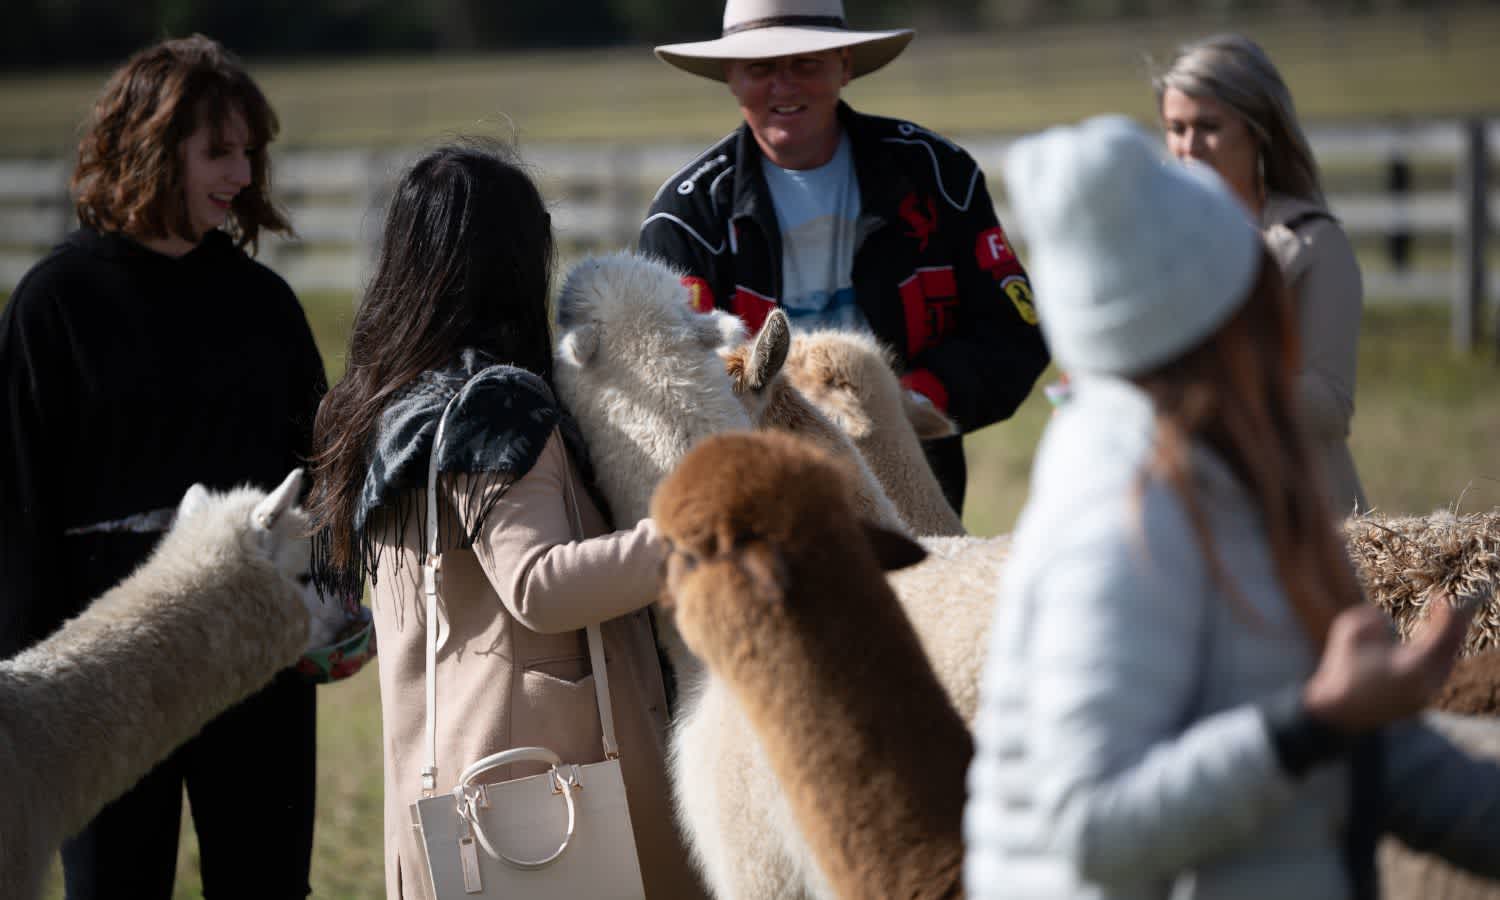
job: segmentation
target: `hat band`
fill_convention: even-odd
[[[722,35],[726,37],[738,32],[763,28],[783,26],[822,27],[845,28],[845,20],[839,16],[788,15],[786,16],[775,16],[749,20],[724,28]]]

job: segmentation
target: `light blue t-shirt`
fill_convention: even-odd
[[[764,157],[760,158],[781,234],[782,256],[782,289],[780,301],[794,328],[831,327],[869,331],[868,323],[856,303],[852,280],[856,225],[860,212],[861,200],[848,134],[843,134],[833,158],[821,167],[805,170],[784,170]]]

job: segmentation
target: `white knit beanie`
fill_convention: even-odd
[[[1030,248],[1028,268],[1035,288],[1040,323],[1054,358],[1064,370],[1135,375],[1175,358],[1215,332],[1246,299],[1258,271],[1262,240],[1248,213],[1211,168],[1197,163],[1179,164],[1166,158],[1156,142],[1127,117],[1111,116],[1091,119],[1072,127],[1058,127],[1019,140],[1006,155],[1004,175],[1018,225]]]

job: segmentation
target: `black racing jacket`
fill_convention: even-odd
[[[850,138],[861,198],[852,280],[857,302],[875,335],[894,350],[905,371],[902,382],[930,398],[967,432],[1009,417],[1024,399],[1050,360],[1035,315],[1029,281],[998,220],[980,168],[964,150],[937,134],[908,122],[860,114],[841,102],[837,115]],[[639,248],[683,270],[697,309],[729,309],[756,331],[781,297],[781,240],[771,197],[761,169],[761,151],[744,124],[670,178],[659,191],[641,228]]]

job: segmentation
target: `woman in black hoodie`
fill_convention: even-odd
[[[211,39],[198,36],[161,43],[135,54],[105,85],[83,136],[71,185],[81,226],[27,273],[0,317],[0,585],[0,659],[33,645],[136,567],[151,550],[187,487],[196,482],[221,490],[245,482],[272,488],[308,454],[314,412],[326,385],[322,364],[299,302],[285,282],[250,256],[263,230],[289,234],[289,222],[270,202],[266,148],[279,127],[274,112],[238,60]],[[315,751],[314,687],[289,670],[179,749],[63,847],[68,897],[169,898],[172,892],[184,783],[201,847],[203,886],[208,897],[306,897],[312,835]]]

